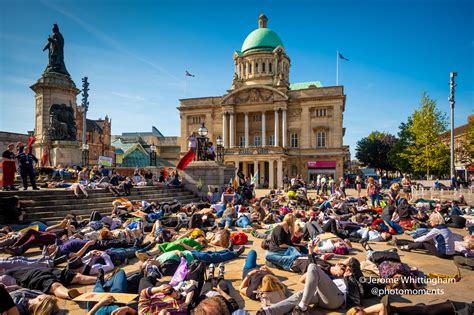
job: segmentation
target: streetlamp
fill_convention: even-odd
[[[150,148],[150,166],[156,166],[156,149],[157,149],[155,145],[151,145]]]
[[[85,142],[82,146],[82,165],[83,167],[87,167],[89,163],[89,145],[86,143]]]
[[[219,163],[223,163],[224,157],[223,151],[224,145],[224,141],[221,136],[218,136],[216,140],[217,150],[217,160]]]
[[[207,160],[206,158],[206,154],[207,144],[208,138],[206,137],[208,133],[208,129],[205,127],[205,123],[203,122],[201,126],[198,130],[197,145],[198,143],[198,151],[197,160],[199,161],[203,161]]]

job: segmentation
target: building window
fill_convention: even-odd
[[[260,122],[262,121],[262,117],[261,114],[254,114],[252,117],[253,122]]]
[[[255,63],[255,71],[254,71],[256,75],[258,72],[258,63]]]
[[[317,134],[317,147],[326,147],[326,132],[322,131],[318,131]]]
[[[269,66],[269,73],[272,73],[272,64],[270,61]]]
[[[251,74],[252,72],[252,67],[250,63],[248,65],[248,73]]]
[[[254,146],[261,146],[261,139],[260,135],[255,135],[254,138]]]
[[[201,122],[201,117],[199,116],[193,116],[192,119],[192,124],[200,124]]]
[[[274,146],[275,142],[275,140],[274,135],[270,135],[269,138],[268,145],[273,146]]]
[[[264,63],[266,62],[262,63],[262,73],[265,73],[266,71],[266,63]]]
[[[245,145],[245,136],[240,136],[239,139],[239,145],[240,147],[244,147]]]
[[[298,134],[296,133],[292,133],[290,139],[290,146],[294,148],[298,147]]]
[[[327,116],[327,109],[323,108],[325,109],[316,109],[316,117],[323,117]]]

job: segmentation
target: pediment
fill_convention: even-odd
[[[221,102],[222,105],[238,104],[242,104],[271,103],[278,101],[285,101],[289,99],[285,94],[278,90],[271,87],[265,86],[253,85],[255,86],[248,86],[240,88],[232,92],[223,98]]]

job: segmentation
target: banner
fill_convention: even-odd
[[[113,160],[111,157],[101,156],[99,156],[98,161],[98,165],[102,165],[110,167],[112,166]]]

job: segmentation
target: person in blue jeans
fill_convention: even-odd
[[[251,227],[251,222],[247,215],[242,215],[236,222],[236,226],[244,228]]]
[[[94,287],[93,292],[99,292],[122,293],[127,293],[127,280],[125,272],[123,270],[119,270],[110,280],[104,282],[103,277],[99,276]],[[136,314],[136,311],[128,306],[120,307],[114,303],[114,299],[112,295],[106,296],[95,305],[88,313],[88,315],[100,315],[123,314]]]
[[[275,251],[277,252],[267,251],[265,259],[269,262],[285,270],[292,272],[292,267],[294,262],[300,257],[307,257],[303,254],[294,247],[290,245],[286,250],[282,251]]]
[[[219,251],[213,252],[215,251],[200,251],[192,250],[190,251],[195,259],[207,263],[215,263],[213,264],[229,261],[238,257],[244,252],[245,248],[246,247],[242,246],[237,250],[235,251],[227,249]]]
[[[250,271],[254,269],[259,268],[259,266],[256,261],[257,261],[257,254],[255,250],[250,250],[247,256],[245,263],[243,267],[242,275],[242,279],[244,279]]]

